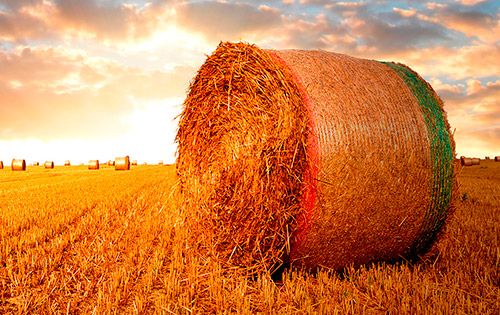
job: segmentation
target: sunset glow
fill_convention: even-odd
[[[7,164],[14,158],[23,158],[27,162],[51,160],[60,166],[68,159],[74,164],[94,159],[106,161],[125,154],[141,162],[156,163],[160,160],[172,164],[175,160],[177,118],[190,81],[205,59],[217,46],[220,41],[244,41],[257,44],[261,48],[275,48],[322,49],[370,59],[401,62],[415,70],[430,83],[443,100],[457,144],[457,155],[484,157],[500,155],[500,1],[467,0],[426,2],[364,1],[338,2],[315,0],[290,0],[259,2],[218,1],[136,0],[123,1],[79,0],[0,0],[0,160]]]

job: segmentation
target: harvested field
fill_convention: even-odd
[[[280,280],[273,281],[269,273],[262,273],[254,278],[243,277],[237,270],[228,269],[188,247],[186,241],[190,233],[185,224],[188,208],[181,208],[175,166],[138,166],[129,172],[116,172],[111,167],[90,173],[85,166],[56,167],[52,172],[45,172],[42,168],[28,166],[25,172],[11,172],[9,168],[0,171],[0,313],[5,314],[40,314],[75,313],[88,314],[131,313],[184,314],[196,313],[289,314],[319,313],[364,314],[498,314],[500,310],[500,162],[483,161],[480,166],[459,168],[460,185],[456,211],[446,226],[444,233],[422,262],[377,263],[335,272],[325,268],[314,273],[295,269],[285,271]]]

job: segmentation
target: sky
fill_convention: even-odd
[[[203,63],[221,41],[256,43],[261,48],[288,49],[322,49],[364,58],[405,63],[430,83],[443,100],[457,146],[457,155],[481,157],[500,155],[500,0],[395,1],[335,1],[315,0],[247,1],[105,0],[0,0],[0,159],[9,164],[13,158],[25,158],[27,163],[53,161],[58,165],[69,159],[73,163],[86,163],[91,159],[109,160],[126,154],[140,162],[157,163],[160,159],[169,164],[175,162],[177,121],[190,81]]]

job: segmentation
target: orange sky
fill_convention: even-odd
[[[176,122],[190,79],[220,41],[244,41],[257,44],[260,48],[278,48],[323,49],[371,59],[403,62],[428,80],[444,101],[449,120],[455,132],[458,155],[482,157],[500,155],[500,4],[496,1],[471,0],[430,2],[391,2],[387,1],[339,2],[316,0],[255,1],[251,2],[221,1],[166,1],[0,0],[0,159],[9,163],[12,158],[25,158],[27,162],[53,160],[59,165],[68,159],[75,163],[86,162],[90,159],[108,160],[126,154],[137,160],[152,163],[160,161],[174,162]]]

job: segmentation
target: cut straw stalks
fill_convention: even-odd
[[[26,169],[26,163],[24,159],[13,159],[11,165],[12,172],[13,171],[25,171]]]
[[[263,50],[248,44],[221,43],[212,55],[207,58],[192,82],[179,119],[177,168],[192,231],[191,245],[199,250],[202,255],[219,261],[223,264],[253,273],[265,270],[272,272],[285,263],[311,268],[323,266],[339,270],[349,264],[359,265],[373,261],[415,257],[425,252],[437,237],[451,208],[451,197],[456,185],[454,178],[454,144],[440,99],[428,84],[415,73],[403,65],[366,60],[320,51],[285,51]]]

